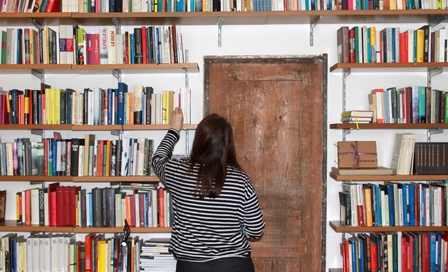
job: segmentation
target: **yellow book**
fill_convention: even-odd
[[[374,27],[370,27],[370,44],[371,46],[375,46],[376,44],[376,28]]]
[[[60,119],[60,105],[61,107],[60,97],[61,89],[55,89],[55,94],[54,92],[55,98],[55,112],[54,110],[55,117],[54,115],[55,124],[61,124]]]
[[[76,208],[76,226],[79,226],[79,217],[78,213],[79,213],[78,205],[79,199],[79,195],[76,195],[75,210]]]
[[[46,27],[45,36],[46,36],[45,39],[45,45],[47,54],[46,55],[46,64],[50,64],[49,55],[50,50],[49,37],[49,27]]]
[[[22,271],[25,271],[24,258],[24,248],[26,245],[25,241],[24,243],[23,241],[20,245],[21,257],[21,261],[20,259],[21,263]]]
[[[162,124],[168,124],[168,101],[169,97],[168,95],[168,91],[164,91],[163,93],[162,100]]]
[[[16,194],[16,210],[17,218],[17,222],[21,222],[21,216],[20,212],[21,208],[21,203],[19,194]]]
[[[424,30],[422,29],[418,29],[417,32],[417,43],[416,50],[417,62],[423,62],[424,48]]]
[[[98,242],[98,271],[106,271],[106,265],[105,267],[106,257],[106,241],[103,240]]]
[[[130,124],[129,122],[130,118],[129,120],[130,114],[130,97],[129,93],[126,93],[126,124]]]
[[[397,0],[390,0],[390,10],[396,10],[397,8]]]
[[[371,189],[369,188],[365,188],[364,191],[365,202],[366,216],[366,226],[368,227],[372,227],[372,208],[371,193]]]
[[[46,96],[45,103],[45,113],[44,111],[45,117],[45,124],[50,124],[50,104],[49,100],[50,94],[50,89],[45,89],[45,98]]]
[[[168,94],[167,111],[167,124],[171,124],[173,111],[174,111],[174,93],[173,91],[169,91]]]

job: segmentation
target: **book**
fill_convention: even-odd
[[[340,175],[392,175],[393,173],[393,169],[380,166],[377,167],[379,168],[365,169],[342,169],[334,167],[332,167],[332,171],[330,172]]]
[[[350,111],[346,111],[341,114],[342,119],[343,118],[352,117],[365,118],[370,117],[368,118],[373,118],[374,111],[358,110],[352,110]]]

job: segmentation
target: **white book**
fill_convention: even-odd
[[[91,202],[90,200],[92,195],[91,193],[87,193],[86,196],[86,222],[88,227],[91,227],[93,224],[91,218]]]
[[[18,241],[17,240],[16,247],[16,271],[22,271],[22,243]]]
[[[39,225],[39,189],[31,189],[31,224],[34,225]]]
[[[145,138],[139,138],[138,149],[137,153],[138,153],[136,165],[137,165],[136,174],[137,175],[141,176],[143,175],[144,159],[145,152],[144,148],[145,144]]]
[[[147,12],[148,6],[148,0],[141,0],[141,12]]]
[[[116,221],[115,223],[117,227],[122,227],[122,214],[121,207],[122,209],[121,198],[121,194],[115,194],[115,201],[116,219],[115,217]]]
[[[187,124],[191,124],[191,89],[187,88],[182,88],[180,89],[181,97],[181,108],[183,112],[184,118],[184,123]]]
[[[64,241],[64,237],[63,235],[59,235],[58,238],[58,259],[59,257],[58,266],[58,272],[67,272],[66,258],[68,257],[67,254],[68,254],[66,251]]]
[[[408,32],[408,62],[414,62],[414,31],[413,29],[410,29],[406,32]]]
[[[121,220],[122,218],[122,222],[121,225],[124,226],[125,226],[126,212],[126,201],[124,197],[123,197],[121,201],[122,209],[121,208],[122,213]]]
[[[25,225],[25,216],[23,211],[25,211],[25,191],[23,191],[22,193],[21,191],[22,201],[22,224]]]
[[[156,115],[156,124],[162,124],[162,107],[163,109],[162,102],[162,94],[156,94]]]
[[[32,267],[33,269],[29,271],[38,272],[40,272],[40,258],[44,256],[40,256],[39,239],[40,241],[39,236],[41,235],[34,235],[32,239]]]
[[[59,240],[58,236],[53,236],[50,238],[51,244],[51,272],[58,272],[59,270],[59,262],[58,264],[59,258],[59,251],[58,240]]]
[[[69,258],[70,270],[68,271],[73,272],[77,272],[74,269],[74,265],[75,261],[74,257],[75,245],[73,244],[69,244]]]
[[[51,272],[51,236],[47,234],[43,239],[43,258],[41,258],[43,261],[43,267],[40,268],[42,268],[44,272]]]
[[[179,26],[175,26],[176,30],[177,42],[178,62],[179,63],[183,63],[187,62],[184,56],[183,45],[182,37],[181,32],[181,27]]]
[[[147,215],[146,215],[148,223],[148,226],[146,227],[153,227],[152,207],[152,191],[148,191],[146,194],[145,198],[145,202],[147,211]]]
[[[66,25],[60,25],[59,28],[59,34],[60,42],[58,42],[63,44],[63,46],[64,47],[60,48],[59,55],[59,64],[67,64],[67,54],[66,45],[67,35],[66,33],[67,29]],[[64,1],[62,2],[66,2],[68,1]]]
[[[27,254],[26,267],[27,271],[34,271],[33,268],[33,246],[34,236],[36,235],[32,235],[28,237],[26,241],[26,252],[27,250],[26,256]]]
[[[132,157],[133,161],[132,170],[130,171],[132,171],[130,175],[135,176],[136,174],[137,157],[137,151],[138,143],[139,142],[135,141],[132,148],[133,148],[133,153],[132,151],[133,159]]]
[[[141,5],[142,0],[132,0],[132,12],[141,12],[142,4]]]
[[[101,103],[102,89],[98,87],[94,87],[93,89],[93,93],[91,96],[89,91],[89,97],[92,96],[91,101],[92,99],[92,106],[88,108],[92,108],[91,112],[93,113],[93,117],[92,121],[93,125],[101,125],[101,121],[102,117],[101,118],[102,112],[102,107]]]
[[[169,226],[169,204],[168,193],[166,189],[162,192],[164,192],[164,226],[167,227]]]
[[[100,64],[108,64],[108,50],[107,52],[108,46],[108,28],[106,27],[100,27],[99,31],[100,47]]]
[[[152,195],[152,205],[151,203],[152,211],[152,222],[153,227],[158,227],[158,220],[157,213],[158,215],[157,197],[157,190],[153,190],[151,191]]]
[[[66,63],[69,64],[75,64],[74,59],[75,59],[74,55],[76,51],[76,50],[74,47],[74,40],[73,25],[66,25],[66,33],[65,31],[66,39]]]
[[[88,125],[93,125],[94,123],[94,115],[95,117],[94,108],[95,110],[94,103],[94,96],[93,92],[89,91],[88,94],[88,110],[87,108],[88,114]]]
[[[14,28],[12,31],[12,42],[11,59],[11,63],[13,64],[17,64],[17,49],[16,51],[17,45],[17,32]]]
[[[128,138],[124,138],[122,141],[122,163],[121,176],[128,176],[129,174],[129,140]]]
[[[107,43],[108,59],[108,63],[111,64],[117,64],[117,35],[117,29],[114,27],[108,27],[107,29],[108,33],[107,38]]]
[[[79,144],[78,150],[79,148],[78,166],[78,176],[82,177],[83,175],[84,177],[84,172],[83,168],[84,164],[84,146],[80,145]]]
[[[136,227],[139,227],[140,225],[140,208],[139,210],[140,205],[139,205],[140,203],[139,194],[135,194],[134,196],[135,206],[135,219]]]
[[[117,64],[123,64],[123,35],[121,34],[117,34],[116,37],[116,52]]]
[[[155,103],[156,99],[154,92],[152,95],[151,93],[151,98],[150,102],[151,106],[151,118],[150,123],[152,124],[156,124],[156,101]]]
[[[403,204],[403,192],[402,188],[398,188],[398,200],[399,220],[399,224],[400,226],[404,226],[404,221]]]
[[[444,62],[445,48],[446,31],[447,27],[445,26],[439,30],[438,48],[438,57],[437,61],[440,62]]]
[[[47,227],[49,224],[49,213],[50,215],[49,206],[49,196],[48,192],[45,192],[44,195],[44,223]]]

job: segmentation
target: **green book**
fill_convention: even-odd
[[[1,64],[6,64],[6,55],[7,49],[6,51],[7,37],[7,33],[4,31],[2,31],[1,42]]]
[[[355,51],[356,63],[360,63],[361,62],[359,56],[360,55],[359,52],[360,48],[359,47],[359,41],[360,37],[359,32],[359,27],[357,26],[354,27],[355,33]]]
[[[398,241],[398,237],[397,233],[394,233],[392,236],[393,255],[393,271],[397,271],[398,272],[398,256],[399,252]],[[400,254],[401,252],[401,246],[400,248]]]
[[[107,146],[108,145],[104,144],[103,157],[103,176],[106,176],[106,171],[107,155]]]
[[[413,59],[414,57],[413,61],[414,63],[417,62],[417,30],[414,30],[414,55]]]

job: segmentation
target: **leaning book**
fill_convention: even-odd
[[[332,167],[332,173],[339,175],[391,175],[393,174],[393,170],[385,167],[379,166],[378,168],[368,169],[342,169],[334,167]]]

